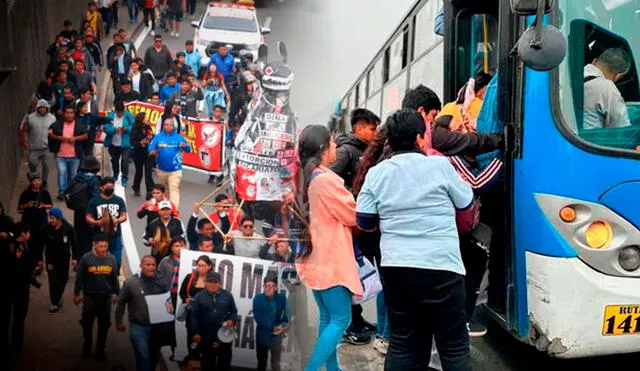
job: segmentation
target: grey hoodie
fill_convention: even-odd
[[[31,150],[44,150],[48,149],[48,132],[51,125],[56,122],[55,116],[48,112],[43,116],[38,112],[38,108],[45,107],[49,110],[50,106],[46,100],[40,99],[37,103],[35,111],[29,115],[27,119],[28,139]]]

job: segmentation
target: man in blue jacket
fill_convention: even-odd
[[[149,154],[157,156],[157,173],[160,183],[165,185],[167,189],[168,197],[178,209],[180,200],[180,187],[182,176],[182,166],[183,162],[182,151],[190,152],[191,148],[184,137],[176,132],[173,118],[166,118],[163,122],[163,130],[154,137],[148,148]]]
[[[194,44],[193,40],[188,40],[185,44],[185,48],[186,64],[190,66],[193,70],[194,74],[198,77],[200,76],[201,60],[201,56],[198,51],[194,49]]]
[[[107,147],[110,154],[113,173],[113,178],[117,180],[120,173],[122,171],[121,184],[126,187],[128,179],[129,157],[129,153],[131,146],[130,138],[135,119],[131,113],[125,109],[123,102],[119,101],[115,105],[115,110],[106,117],[110,120],[110,123],[103,125],[103,129],[106,135],[104,146]]]
[[[222,44],[218,49],[218,51],[211,56],[209,65],[216,64],[218,72],[224,76],[225,81],[230,81],[231,75],[233,71],[235,64],[235,58],[229,53],[227,47]]]
[[[229,370],[232,357],[232,343],[223,343],[218,338],[217,333],[221,326],[233,328],[237,319],[237,309],[232,294],[221,288],[221,275],[216,272],[210,272],[205,279],[205,289],[196,295],[191,306],[190,317],[191,328],[194,334],[193,342],[198,345],[201,356],[201,370]]]
[[[266,371],[269,352],[271,352],[271,371],[280,371],[280,360],[281,356],[283,335],[288,324],[287,307],[287,300],[285,294],[277,293],[278,285],[276,276],[268,274],[264,281],[264,293],[254,297],[253,302],[253,312],[254,318],[257,324],[256,345],[256,349],[258,364],[257,371]]]

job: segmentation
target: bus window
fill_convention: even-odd
[[[394,79],[406,66],[408,58],[407,59],[408,45],[408,27],[406,27],[401,34],[397,36],[385,54],[385,59],[387,62],[387,69],[385,69],[385,77],[384,82]]]
[[[368,96],[371,96],[377,92],[382,86],[382,70],[383,60],[381,57],[373,66],[373,68],[369,71],[368,76]]]
[[[429,49],[442,39],[442,38],[434,33],[434,20],[437,13],[443,5],[442,0],[431,0],[424,4],[423,6],[414,17],[413,22],[413,40],[412,61],[420,57]]]
[[[361,99],[359,95],[360,93],[360,87],[361,83],[359,82],[356,86],[354,90],[355,98],[355,104],[354,108],[356,108],[360,106],[360,101]]]
[[[358,88],[359,94],[358,92],[358,97],[357,106],[362,108],[365,104],[367,96],[366,94],[367,90],[366,88],[367,82],[366,78],[359,83]]]
[[[640,40],[637,30],[636,16],[640,11],[640,6],[635,2],[577,2],[565,0],[558,2],[562,20],[561,28],[568,36],[569,47],[568,56],[560,67],[560,103],[565,123],[571,131],[585,141],[599,146],[636,151],[640,145],[640,91],[637,68]]]
[[[441,41],[437,46],[426,54],[417,59],[412,65],[410,69],[410,87],[414,88],[421,84],[422,84],[430,88],[442,99],[443,95],[443,78],[444,74],[443,69],[443,44]]]

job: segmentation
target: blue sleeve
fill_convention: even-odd
[[[158,135],[154,136],[151,142],[148,147],[148,151],[152,151],[156,150],[158,146],[158,142],[157,137],[158,139]]]
[[[266,320],[267,314],[263,304],[262,295],[256,297],[254,297],[253,302],[253,316],[256,322],[259,326],[272,329],[273,328],[273,324]]]
[[[127,133],[131,133],[135,120],[134,116],[127,110],[125,110],[125,119],[123,123],[125,130]]]
[[[107,119],[110,121],[102,126],[105,133],[109,135],[113,135],[115,132],[115,128],[112,122],[112,121],[114,117],[114,111],[107,116]]]
[[[183,142],[187,144],[187,146],[183,148],[183,151],[189,153],[191,152],[191,147],[184,137],[181,136],[181,142]]]

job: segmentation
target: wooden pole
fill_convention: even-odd
[[[199,204],[201,205],[205,203],[207,201],[214,195],[224,187],[232,180],[229,179],[224,182],[217,188],[204,198]]]
[[[231,236],[232,239],[237,239],[256,240],[268,240],[272,239],[270,237],[258,236],[245,236],[242,235],[238,236]],[[278,238],[277,241],[283,241],[298,242],[302,242],[309,241],[305,239],[291,238]]]
[[[207,213],[200,207],[197,209],[209,220],[222,236],[224,238],[226,237],[225,233],[218,227],[216,223],[213,222],[213,221]]]

